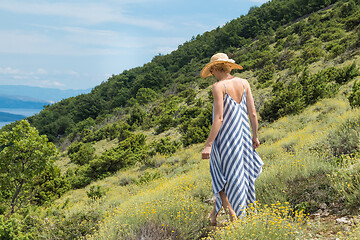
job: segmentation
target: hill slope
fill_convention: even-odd
[[[91,89],[73,90],[74,89],[65,90],[50,88],[45,88],[28,86],[20,85],[0,85],[0,95],[17,96],[21,96],[29,98],[37,99],[38,101],[50,103],[51,102],[56,102],[69,97],[73,97],[82,94],[87,93],[91,91]]]
[[[0,95],[0,108],[15,108],[34,109],[42,109],[44,105],[46,105],[50,103],[51,102],[48,102],[37,100],[32,99],[25,97],[16,96]]]
[[[337,224],[335,219],[357,213],[359,184],[358,186],[360,166],[358,160],[359,155],[344,155],[339,158],[333,156],[346,138],[359,131],[360,111],[350,109],[348,102],[340,97],[333,99],[325,99],[306,109],[301,114],[282,118],[259,131],[261,144],[258,151],[265,163],[262,173],[256,183],[256,189],[259,213],[239,221],[220,229],[216,232],[209,233],[206,218],[212,207],[212,195],[208,161],[200,159],[202,144],[192,146],[177,152],[173,156],[155,155],[151,162],[117,172],[112,176],[95,182],[87,187],[69,192],[51,206],[38,212],[44,220],[37,219],[43,227],[39,230],[42,235],[50,238],[55,232],[58,237],[81,236],[77,229],[81,228],[87,235],[86,239],[139,239],[143,238],[158,239],[176,238],[181,239],[199,239],[209,234],[215,239],[250,239],[253,234],[257,234],[260,239],[307,239],[315,235],[327,239],[342,234],[347,240],[359,233],[359,229],[353,228],[347,233],[341,224]],[[323,208],[320,215],[322,220],[317,220],[315,225],[298,211],[296,219],[283,215],[283,211],[290,211],[294,209],[312,214]],[[91,193],[95,194],[97,188],[99,192],[99,200],[91,200]],[[219,221],[227,221],[227,216],[220,212]],[[342,153],[355,150],[349,145]],[[267,221],[273,221],[273,225],[265,226]],[[350,123],[357,127],[349,128]],[[334,218],[325,218],[330,214]]]
[[[271,1],[220,28],[196,37],[169,55],[156,57],[149,63],[114,76],[88,93],[46,107],[40,114],[29,119],[41,132],[46,134],[64,150],[56,164],[64,173],[61,178],[73,188],[49,206],[40,207],[28,213],[25,218],[15,216],[4,223],[17,227],[19,233],[39,234],[45,238],[130,239],[200,239],[204,237],[211,239],[252,239],[255,235],[260,239],[294,239],[327,238],[336,237],[352,238],[360,233],[358,226],[348,226],[349,232],[334,222],[321,225],[325,217],[358,216],[360,186],[359,143],[359,109],[350,107],[348,97],[356,93],[360,61],[359,1],[339,1],[329,8],[331,1]],[[247,217],[211,233],[207,227],[207,216],[212,206],[211,189],[208,161],[200,160],[200,151],[209,131],[212,107],[211,84],[215,79],[200,79],[198,73],[215,51],[225,51],[247,70],[234,75],[249,79],[261,118],[259,134],[261,144],[258,151],[265,163],[262,173],[256,183],[258,214],[253,214],[250,208]],[[40,188],[56,192],[57,179]],[[226,215],[220,213],[219,220],[226,221]],[[313,218],[323,217],[312,222],[304,213]],[[311,15],[300,20],[305,13]]]
[[[13,114],[4,112],[0,112],[0,122],[8,122],[13,121],[20,120],[26,117],[27,116],[17,114]]]
[[[328,55],[329,63],[341,54],[344,61],[348,53],[343,51],[357,44],[356,21],[351,20],[351,14],[346,18],[338,14],[342,6],[337,6],[337,11],[332,12],[319,12],[314,19],[301,21],[291,27],[285,26],[303,15],[319,10],[336,1],[325,2],[319,1],[290,0],[288,1],[274,1],[266,3],[259,8],[254,8],[246,15],[227,23],[222,27],[195,37],[190,41],[183,44],[176,51],[164,56],[155,56],[153,60],[142,67],[134,68],[112,77],[105,82],[93,89],[91,93],[68,99],[49,107],[37,116],[30,119],[33,125],[37,127],[41,133],[47,134],[50,139],[54,140],[75,131],[70,127],[89,118],[100,122],[110,115],[118,116],[118,108],[122,109],[127,113],[137,110],[143,119],[149,119],[147,127],[159,126],[158,132],[178,125],[181,121],[180,116],[166,111],[162,105],[172,97],[180,97],[187,100],[187,105],[192,105],[197,93],[212,83],[199,78],[199,72],[204,65],[215,52],[222,51],[227,53],[247,70],[241,75],[248,78],[253,77],[252,81],[255,85],[258,79],[260,89],[270,88],[275,81],[275,76],[281,76],[287,80],[294,77],[303,70],[302,66],[306,66]],[[334,48],[335,41],[341,41],[341,48]],[[258,103],[259,109],[263,104],[264,99]],[[328,27],[337,30],[327,32]],[[348,31],[345,22],[350,22]],[[152,116],[161,114],[163,118]],[[156,110],[153,106],[161,104]]]

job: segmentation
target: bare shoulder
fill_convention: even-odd
[[[219,82],[217,82],[213,84],[212,87],[213,91],[220,91],[221,90],[222,92],[222,86],[223,85],[219,84]]]
[[[244,85],[245,89],[250,89],[250,85],[248,81],[247,80],[242,78],[236,77],[235,80],[240,82]]]

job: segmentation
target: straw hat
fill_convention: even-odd
[[[210,72],[211,67],[212,67],[215,65],[223,63],[227,64],[232,69],[242,69],[244,68],[237,64],[236,64],[234,60],[233,59],[229,59],[227,55],[224,53],[217,53],[211,57],[210,63],[207,64],[202,70],[200,74],[201,77],[204,78],[208,77],[212,75]]]

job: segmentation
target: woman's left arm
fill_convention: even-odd
[[[217,83],[215,83],[212,88],[212,91],[214,99],[214,117],[210,132],[207,141],[205,145],[205,147],[202,152],[202,159],[206,159],[210,158],[211,148],[212,145],[222,125],[223,119],[223,101],[224,93],[221,85]]]

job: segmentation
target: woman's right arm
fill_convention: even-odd
[[[253,97],[251,91],[250,85],[247,80],[243,80],[245,83],[246,95],[246,99],[247,109],[251,126],[252,132],[252,141],[254,149],[258,147],[260,143],[259,144],[258,135],[258,121]]]

